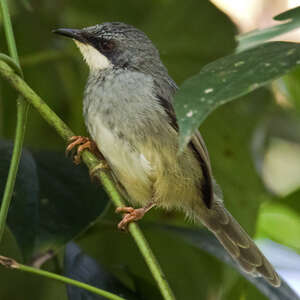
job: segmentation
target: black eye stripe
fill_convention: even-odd
[[[110,51],[113,50],[114,46],[115,48],[115,43],[111,40],[101,40],[100,43],[102,50],[106,51]]]
[[[115,42],[112,40],[106,40],[102,39],[101,41],[100,39],[100,50],[104,51],[102,52],[108,52],[106,53],[113,51],[115,47]]]

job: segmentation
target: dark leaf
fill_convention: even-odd
[[[127,288],[116,278],[110,273],[101,265],[95,261],[95,260],[84,253],[82,251],[73,241],[67,244],[65,252],[64,266],[65,268],[65,276],[88,284],[110,292],[130,300],[130,299],[135,300],[139,298],[131,291]],[[106,299],[106,298],[92,293],[74,286],[68,284],[67,288],[68,296],[70,300],[94,300]]]
[[[219,106],[248,93],[258,88],[283,75],[300,63],[300,45],[295,43],[275,42],[270,42],[237,54],[233,54],[220,59],[209,64],[202,69],[200,73],[186,80],[181,87],[175,97],[175,110],[178,118],[180,130],[180,141],[181,149],[187,144],[191,136],[209,114],[211,112]]]
[[[29,259],[33,251],[35,239],[38,229],[39,211],[39,182],[36,164],[30,152],[26,150],[23,150],[18,172],[13,196],[9,210],[8,219],[8,225],[15,237],[19,246],[25,261]],[[4,189],[6,182],[12,151],[12,144],[4,140],[0,140],[0,199],[2,199]]]
[[[61,153],[49,152],[41,152],[32,154],[27,150],[23,150],[18,173],[15,189],[8,216],[8,225],[15,237],[23,255],[25,262],[31,261],[33,257],[37,258],[44,253],[50,251],[52,252],[57,250],[81,232],[94,221],[104,210],[108,202],[108,198],[97,182],[93,184],[85,167],[81,166],[76,166]],[[12,145],[2,140],[0,142],[0,190],[2,195],[4,188],[9,166],[12,149]]]
[[[214,236],[205,230],[199,230],[187,229],[179,227],[171,226],[161,226],[160,228],[167,231],[172,233],[177,237],[194,246],[209,253],[217,258],[222,261],[236,269],[240,274],[253,284],[267,297],[271,300],[295,300],[300,299],[294,291],[288,286],[286,282],[282,280],[282,285],[278,288],[273,287],[267,283],[264,279],[260,278],[256,278],[249,275],[242,271],[239,267],[231,258],[224,249]]]
[[[36,241],[36,252],[38,253],[51,250],[55,250],[62,246],[79,234],[97,218],[104,210],[108,202],[108,198],[104,191],[100,187],[98,182],[92,183],[86,167],[81,165],[76,167],[70,159],[66,159],[62,153],[50,152],[40,152],[34,154],[37,165],[37,169],[40,183],[40,195],[39,199],[40,203],[40,215],[39,230]]]
[[[149,226],[143,226],[143,231],[155,255],[158,260],[167,279],[178,300],[197,299],[206,299],[210,296],[217,296],[220,291],[220,285],[222,274],[222,265],[214,258],[204,252],[199,251],[195,251],[194,247],[184,242],[180,239],[165,232]],[[130,236],[117,230],[117,222],[109,223],[102,219],[101,222],[92,227],[85,235],[80,237],[77,241],[82,249],[89,255],[105,266],[110,272],[114,274],[129,286],[133,286],[140,293],[142,298],[146,300],[160,299],[157,285],[144,260],[138,249]]]

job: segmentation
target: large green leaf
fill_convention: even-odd
[[[83,166],[75,166],[71,160],[66,158],[62,153],[50,152],[39,152],[34,154],[37,166],[37,171],[39,178],[40,189],[39,202],[40,209],[39,210],[40,220],[39,220],[35,251],[39,254],[42,251],[56,250],[64,245],[88,227],[104,210],[108,202],[108,198],[97,182],[93,184],[89,176],[87,168]]]
[[[104,210],[108,202],[108,198],[98,184],[92,184],[86,168],[82,166],[76,166],[61,153],[51,152],[37,152],[33,154],[27,150],[24,150],[21,160],[14,193],[9,211],[8,220],[8,225],[15,237],[22,253],[25,262],[29,261],[35,256],[41,255],[47,251],[56,251],[81,232],[94,221]],[[12,145],[2,140],[0,142],[0,191],[3,192],[10,160],[12,149]]]
[[[178,118],[180,130],[180,141],[181,149],[186,145],[194,132],[204,120],[208,114],[219,106],[248,93],[258,88],[283,75],[300,63],[300,45],[294,43],[276,42],[270,42],[240,53],[227,56],[209,64],[202,69],[200,73],[186,80],[181,87],[175,97],[175,110]]]
[[[110,292],[120,296],[128,300],[136,300],[140,298],[127,288],[116,278],[111,274],[101,265],[92,258],[85,254],[73,241],[67,244],[65,252],[64,265],[65,276],[88,284]],[[92,293],[74,286],[68,284],[67,289],[69,300],[101,300],[106,298]]]
[[[255,169],[251,152],[252,138],[257,126],[274,108],[270,93],[264,89],[260,89],[238,100],[223,106],[210,115],[201,128],[201,132],[207,145],[208,150],[210,154],[212,169],[217,182],[220,186],[223,192],[225,205],[242,226],[252,235],[255,231],[256,218],[260,205],[265,201],[271,199]]]
[[[205,231],[194,230],[171,226],[161,226],[160,228],[169,232],[172,232],[178,238],[180,238],[198,248],[207,252],[233,267],[244,277],[253,284],[267,297],[271,300],[296,300],[300,299],[292,289],[288,285],[284,280],[279,288],[274,287],[269,284],[262,278],[252,276],[242,271],[238,265],[234,262],[221,245],[213,235]]]
[[[222,293],[220,289],[222,282],[221,278],[222,274],[221,264],[216,262],[212,255],[222,262],[230,265],[250,282],[265,295],[268,299],[275,300],[295,300],[299,299],[284,281],[280,288],[274,288],[261,278],[255,278],[243,272],[231,258],[217,240],[207,230],[191,229],[173,226],[152,225],[148,223],[143,229],[163,269],[178,300],[193,299],[206,299],[210,296],[216,296]],[[99,262],[103,263],[107,269],[121,278],[121,280],[131,286],[132,282],[128,273],[144,278],[144,281],[153,282],[148,270],[143,261],[136,248],[132,245],[130,236],[126,235],[115,230],[115,224],[106,222],[101,222],[91,229],[86,235],[81,237],[78,241],[79,245],[83,248],[86,253]],[[151,290],[147,289],[147,294],[142,293],[143,299],[153,299]],[[155,290],[155,285],[152,285]]]
[[[29,259],[33,252],[36,235],[37,235],[39,218],[38,210],[39,192],[39,182],[36,164],[31,154],[28,150],[23,150],[18,172],[14,191],[8,216],[8,226],[13,233],[18,243],[23,257],[25,261]],[[12,144],[4,140],[0,140],[0,200],[2,197],[8,172],[12,151]]]
[[[286,21],[281,24],[260,30],[256,30],[243,34],[237,36],[236,38],[239,44],[238,43],[237,51],[239,52],[251,47],[258,45],[278,36],[291,31],[299,27],[300,27],[300,6],[292,9],[284,12],[274,17],[274,20],[279,21]]]
[[[207,299],[209,295],[217,295],[220,287],[219,285],[221,278],[221,264],[204,252],[197,251],[191,246],[183,242],[176,237],[170,235],[160,230],[153,230],[147,226],[143,226],[143,231],[163,270],[165,275],[168,280],[177,300],[196,299]],[[77,242],[84,252],[102,264],[108,270],[129,287],[141,292],[141,297],[146,300],[161,299],[158,295],[158,290],[154,280],[138,249],[129,235],[117,230],[116,222],[106,221],[102,221],[91,228],[87,233],[79,238]],[[134,279],[139,277],[139,281]]]
[[[261,208],[257,224],[259,237],[267,237],[282,244],[289,246],[300,252],[300,243],[299,239],[300,233],[300,213],[292,209],[286,205],[284,199],[281,201],[265,203]]]

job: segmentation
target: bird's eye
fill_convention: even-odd
[[[115,47],[115,43],[111,40],[101,40],[100,44],[101,48],[103,51],[108,52],[112,51]]]

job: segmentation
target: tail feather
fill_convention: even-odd
[[[278,275],[272,266],[249,236],[226,209],[221,201],[217,199],[213,204],[212,208],[207,210],[205,215],[201,214],[201,220],[215,235],[220,242],[228,252],[239,264],[246,272],[251,274],[254,276],[262,276],[272,285],[276,287],[280,286],[281,282]]]

